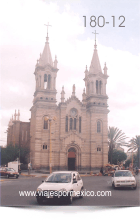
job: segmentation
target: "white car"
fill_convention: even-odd
[[[49,176],[42,184],[38,186],[36,194],[37,203],[42,204],[44,200],[56,199],[63,200],[67,201],[70,205],[72,203],[73,199],[73,197],[78,196],[82,199],[83,182],[78,172],[76,171],[56,171],[58,172],[54,172],[51,174]]]
[[[115,172],[112,177],[112,186],[115,190],[116,187],[131,187],[132,189],[136,189],[137,187],[137,185],[136,180],[131,171],[127,170],[119,170]]]

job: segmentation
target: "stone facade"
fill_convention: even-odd
[[[19,110],[17,115],[15,110],[14,120],[12,116],[12,118],[9,122],[9,124],[7,132],[7,145],[10,145],[11,144],[15,146],[16,145],[23,148],[28,147],[29,149],[30,145],[30,122],[24,122],[20,121],[20,118],[19,117],[20,115]]]
[[[84,82],[85,80],[85,88],[82,95],[82,102],[77,98],[75,92],[75,85],[73,85],[72,94],[70,98],[65,101],[65,94],[64,87],[62,88],[61,97],[61,101],[57,106],[56,101],[56,87],[55,83],[57,79],[57,74],[58,70],[57,65],[57,58],[55,57],[54,63],[52,60],[49,44],[48,33],[47,36],[45,46],[43,52],[40,56],[40,58],[37,62],[34,73],[36,82],[36,87],[34,95],[33,106],[31,107],[30,136],[30,158],[33,168],[38,169],[44,168],[49,169],[51,165],[52,170],[66,170],[91,171],[102,166],[108,162],[108,111],[109,113],[107,102],[108,97],[106,93],[107,75],[107,68],[105,63],[104,72],[102,72],[98,56],[96,41],[95,42],[94,51],[89,71],[86,66]]]

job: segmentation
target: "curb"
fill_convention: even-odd
[[[28,177],[36,177],[45,178],[49,176],[47,174],[46,176],[44,175],[40,176],[31,174],[31,175],[21,173],[20,175]],[[94,174],[82,174],[79,176],[84,177],[85,175],[85,177],[89,176],[93,177],[94,176],[100,176],[102,175]]]
[[[44,175],[40,176],[31,174],[31,175],[21,173],[20,175],[28,177],[39,177],[43,178],[44,177],[45,178],[49,176],[42,176]]]
[[[81,174],[80,176],[82,177],[87,176],[93,176],[89,174]]]
[[[1,182],[7,181],[5,180],[0,179],[0,183]]]
[[[32,175],[26,174],[21,173],[20,175],[28,177],[36,177],[36,175]]]

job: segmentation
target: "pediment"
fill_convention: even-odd
[[[76,103],[79,104],[81,107],[83,104],[76,96],[72,96],[64,102],[68,105],[70,102],[74,101],[78,102]]]

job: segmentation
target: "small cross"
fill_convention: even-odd
[[[96,30],[95,31],[95,33],[93,31],[92,33],[95,34],[95,44],[96,46],[96,34],[98,34],[100,33],[96,33]]]
[[[47,25],[45,24],[43,25],[47,26],[47,37],[48,35],[48,27],[52,25],[49,25],[49,21]]]

